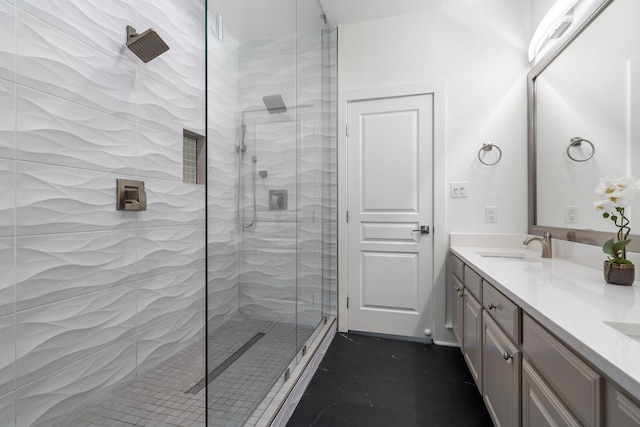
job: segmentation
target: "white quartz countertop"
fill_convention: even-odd
[[[606,322],[619,322],[623,326],[640,327],[640,282],[636,281],[633,286],[619,286],[606,284],[603,278],[602,267],[592,268],[558,258],[541,259],[538,244],[533,250],[490,247],[451,246],[452,252],[490,283],[520,306],[523,310],[565,342],[585,359],[640,401],[640,343],[610,326]],[[514,258],[485,256],[481,255],[517,255],[523,258]]]

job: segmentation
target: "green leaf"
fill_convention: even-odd
[[[616,264],[633,264],[633,262],[625,258],[618,258],[613,262]]]
[[[606,241],[603,245],[603,252],[610,255],[615,257],[615,253],[613,251],[614,240],[612,237],[610,240]]]
[[[625,248],[631,241],[631,239],[626,239],[628,240],[624,240],[614,243],[612,246],[612,250],[615,252],[613,253],[617,253]]]
[[[612,238],[603,244],[603,252],[615,258],[617,264],[619,259],[624,259],[619,256],[619,254],[631,241],[631,239],[624,240],[616,242]]]

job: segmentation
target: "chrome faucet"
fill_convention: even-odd
[[[547,231],[543,229],[537,228],[532,229],[534,230],[543,231],[543,237],[530,237],[524,240],[522,244],[527,245],[533,241],[539,241],[542,246],[542,258],[552,258],[552,247],[551,234]]]

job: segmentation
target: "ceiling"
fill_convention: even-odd
[[[319,0],[324,10],[330,25],[341,25],[402,15],[418,12],[433,7],[434,0]]]
[[[326,15],[330,26],[334,26],[413,13],[432,7],[433,3],[439,0],[288,0],[208,0],[208,8],[213,13],[221,13],[224,17],[224,28],[240,40],[248,40],[279,35],[289,33],[296,33],[296,15],[299,28],[321,28],[324,24],[321,18],[322,14]]]

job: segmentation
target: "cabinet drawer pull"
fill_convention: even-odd
[[[493,304],[494,303],[489,303],[488,308],[490,310],[498,308],[499,307]]]
[[[509,364],[513,358],[513,355],[509,354],[508,352],[504,352],[503,355],[503,357]]]

